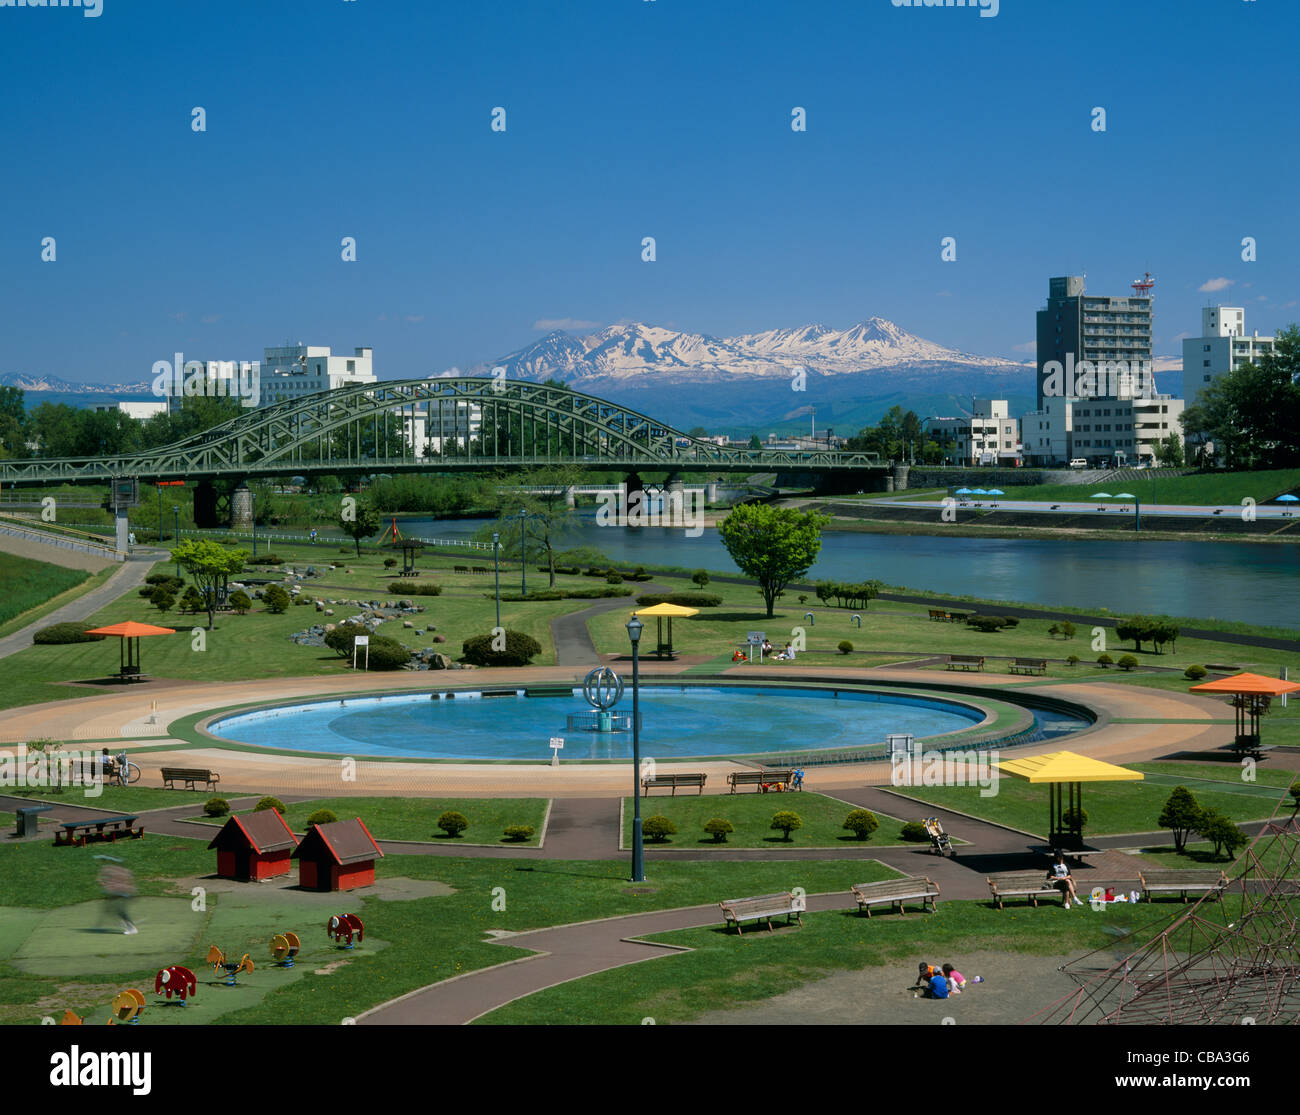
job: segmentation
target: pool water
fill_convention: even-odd
[[[631,732],[605,733],[565,729],[568,714],[591,712],[579,689],[570,696],[524,696],[522,689],[515,695],[484,697],[473,694],[427,693],[344,699],[267,709],[225,717],[207,727],[213,734],[237,742],[285,750],[361,756],[481,760],[549,760],[551,738],[563,737],[562,760],[631,759]],[[640,690],[641,755],[662,760],[780,751],[862,747],[883,742],[887,734],[907,733],[919,738],[968,729],[985,718],[980,710],[954,703],[903,694],[762,687],[645,686]],[[625,694],[615,711],[631,713],[631,695]]]

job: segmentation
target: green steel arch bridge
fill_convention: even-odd
[[[563,387],[517,380],[448,378],[383,382],[312,394],[256,409],[186,440],[138,453],[106,457],[15,460],[0,462],[0,482],[6,489],[50,484],[107,483],[132,476],[143,483],[182,480],[204,489],[226,481],[232,487],[250,478],[414,472],[515,471],[576,462],[586,468],[634,475],[640,470],[840,475],[845,485],[869,488],[891,467],[873,454],[824,450],[737,449],[690,437],[646,415],[602,399]]]

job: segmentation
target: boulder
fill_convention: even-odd
[[[437,629],[435,625],[429,624],[425,626],[425,632],[435,632]]]
[[[435,669],[442,670],[455,668],[456,665],[447,655],[439,653],[433,653],[429,658],[429,665],[431,669]]]
[[[410,621],[403,621],[402,625],[404,629],[413,629],[415,625]]]
[[[446,643],[446,636],[439,634],[434,637],[434,642],[439,644]]]
[[[328,616],[332,616],[335,614],[333,609],[328,608],[324,610],[324,614]]]

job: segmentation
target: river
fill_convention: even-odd
[[[1300,546],[1182,541],[1109,541],[1071,538],[997,539],[826,531],[818,561],[805,579],[866,580],[942,593],[1123,613],[1147,613],[1234,621],[1300,629]],[[668,565],[735,575],[738,571],[713,528],[692,539],[681,529],[599,526],[591,509],[579,510],[563,546],[589,546],[600,550],[621,566]],[[400,527],[407,536],[455,539],[473,537],[486,521],[412,518],[403,520]]]

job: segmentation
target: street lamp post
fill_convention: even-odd
[[[499,533],[494,531],[492,538],[494,557],[495,593],[496,595],[496,625],[499,630],[501,625],[500,618],[500,590],[499,567]]]
[[[174,515],[174,541],[178,546],[179,542],[179,531],[178,520],[179,510],[178,505],[174,505],[173,509]],[[179,578],[180,572],[179,562],[177,562],[176,574]],[[160,510],[160,536],[161,534],[161,508]]]
[[[526,524],[527,510],[521,508],[519,514],[521,526],[521,592],[526,597]]]
[[[255,500],[255,492],[250,488],[250,510],[252,530],[252,555],[255,559],[257,553],[256,517]]]
[[[632,862],[632,882],[645,882],[643,858],[642,825],[640,808],[639,715],[639,643],[644,625],[639,621],[634,613],[626,628],[631,642],[633,654],[632,705],[634,804]]]

